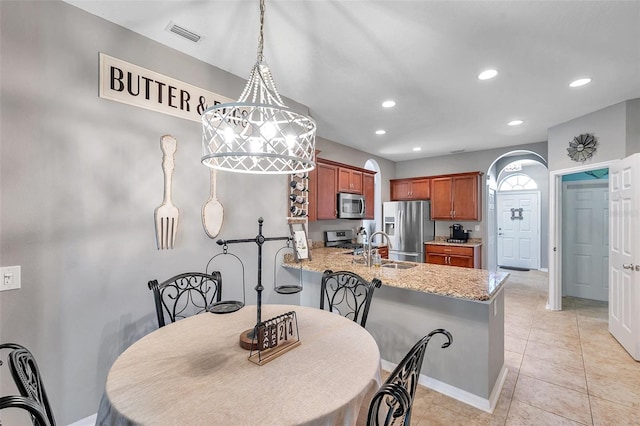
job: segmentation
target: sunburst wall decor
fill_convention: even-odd
[[[597,149],[597,139],[591,134],[581,134],[581,135],[574,137],[570,143],[569,141],[568,156],[574,161],[583,162],[592,157],[595,153]]]

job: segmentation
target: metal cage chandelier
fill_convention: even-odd
[[[316,122],[311,118],[297,113],[291,110],[284,104],[276,87],[270,70],[263,57],[264,0],[260,0],[260,28],[257,61],[252,70],[244,90],[237,102],[223,103],[207,108],[202,116],[203,134],[202,144],[203,150],[202,163],[209,167],[233,172],[267,174],[290,174],[311,171],[314,167]]]

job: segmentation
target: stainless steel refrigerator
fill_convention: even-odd
[[[383,230],[390,236],[391,245],[389,252],[389,259],[394,260],[400,260],[416,262],[425,262],[424,242],[433,241],[435,234],[435,224],[430,215],[430,201],[396,201],[383,203]]]

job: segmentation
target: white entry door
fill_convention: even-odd
[[[576,181],[563,183],[562,231],[563,235],[562,280],[564,293],[568,296],[604,301],[609,300],[608,276],[609,266],[609,194],[608,181]]]
[[[636,360],[640,360],[640,255],[639,251],[640,227],[638,216],[640,211],[640,154],[635,154],[622,160],[610,168],[609,186],[610,196],[610,253],[609,284],[610,288],[609,297],[609,331],[629,353]]]
[[[497,258],[499,266],[515,267],[533,269],[538,269],[539,265],[539,191],[506,191],[497,193],[498,217],[498,254]]]

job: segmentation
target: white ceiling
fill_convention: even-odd
[[[459,150],[470,151],[544,141],[549,127],[622,101],[640,97],[640,1],[356,1],[266,0],[264,53],[281,94],[308,106],[318,125],[318,136],[395,161],[442,155]],[[256,60],[259,19],[259,0],[101,1],[65,0],[73,5],[246,79]],[[197,45],[164,30],[171,21],[204,37]],[[479,81],[476,74],[487,68],[496,68],[500,74],[492,80]],[[567,87],[572,80],[587,76],[593,83],[580,88]],[[379,104],[388,97],[397,101],[397,107],[385,111]],[[506,124],[513,119],[525,120],[521,126],[511,127]],[[382,128],[388,132],[380,137],[373,132]],[[412,152],[413,147],[422,147],[422,152]]]

